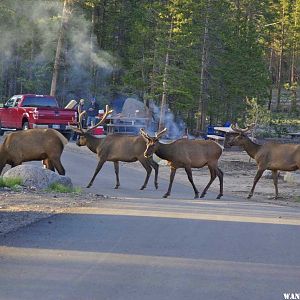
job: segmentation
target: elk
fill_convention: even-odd
[[[249,194],[247,198],[250,199],[253,195],[255,187],[262,175],[265,170],[271,170],[274,184],[275,188],[275,199],[278,198],[278,171],[294,171],[300,168],[300,145],[292,144],[282,144],[273,142],[269,142],[262,145],[256,144],[245,134],[255,126],[255,123],[243,129],[239,128],[238,125],[233,125],[231,126],[235,133],[233,133],[229,136],[228,143],[231,146],[240,146],[246,151],[248,155],[256,161],[258,170],[255,176],[253,185]]]
[[[140,132],[146,142],[147,149],[144,153],[144,157],[151,157],[154,153],[160,158],[168,161],[171,170],[170,177],[169,186],[164,198],[168,197],[171,193],[172,186],[176,171],[179,168],[184,168],[195,193],[195,198],[199,198],[199,193],[193,181],[192,172],[192,168],[201,168],[207,165],[209,169],[211,177],[209,182],[203,191],[200,197],[204,197],[213,181],[214,181],[217,175],[220,183],[220,191],[217,197],[219,200],[223,195],[223,172],[218,167],[218,160],[222,153],[222,147],[215,142],[210,140],[196,140],[180,139],[168,144],[164,144],[159,142],[160,137],[168,130],[166,128],[153,137],[149,136],[142,128]]]
[[[152,159],[146,159],[143,154],[146,149],[146,144],[144,140],[141,136],[130,136],[115,134],[108,135],[104,138],[96,138],[90,133],[93,129],[104,123],[108,115],[113,112],[106,105],[106,110],[101,120],[97,124],[92,127],[87,129],[83,129],[81,121],[85,111],[82,112],[78,109],[79,116],[78,127],[71,127],[79,136],[79,140],[75,143],[79,146],[86,146],[93,152],[97,154],[99,161],[93,176],[87,187],[87,188],[91,187],[97,175],[106,161],[110,161],[114,163],[114,167],[116,176],[116,184],[115,189],[118,189],[120,185],[119,176],[119,161],[126,162],[132,162],[139,161],[145,169],[147,173],[144,183],[140,189],[142,190],[146,187],[153,167],[155,171],[155,178],[154,183],[157,190],[158,184],[157,182],[159,165]]]
[[[53,171],[57,170],[60,175],[65,175],[65,170],[61,162],[60,158],[63,151],[64,147],[68,142],[64,136],[56,130],[48,128],[50,129],[29,129],[31,130],[13,132],[7,135],[2,145],[0,145],[0,175],[6,163],[14,167],[28,161],[34,161],[43,160],[43,161],[47,168]]]

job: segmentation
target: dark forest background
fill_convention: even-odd
[[[250,118],[260,118],[258,112],[273,113],[286,112],[291,116],[299,117],[300,29],[300,0],[171,0],[167,1],[135,0],[97,0],[83,1],[69,0],[59,1],[37,0],[1,0],[0,6],[0,98],[4,101],[16,93],[55,94],[62,106],[72,99],[95,97],[103,105],[119,98],[135,97],[146,103],[153,100],[158,105],[166,105],[193,130],[203,130],[208,123],[221,124],[228,120],[246,122]]]

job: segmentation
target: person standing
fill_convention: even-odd
[[[87,114],[88,118],[87,119],[87,126],[91,126],[95,125],[96,121],[96,116],[98,115],[99,107],[98,103],[97,103],[95,98],[92,98],[90,103],[88,107],[87,108]]]

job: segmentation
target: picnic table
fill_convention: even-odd
[[[227,142],[228,133],[229,134],[234,132],[234,131],[231,127],[217,126],[215,126],[214,129],[217,132],[219,132],[223,135],[207,135],[208,138],[214,140],[219,143],[224,145],[224,147],[228,147]]]
[[[288,135],[290,135],[293,140],[295,137],[300,137],[300,132],[295,132],[293,133],[288,133]]]
[[[143,128],[147,127],[150,120],[149,118],[139,117],[111,117],[107,118],[110,121],[107,125],[107,132],[108,134],[115,133],[134,134],[138,133],[141,128]]]

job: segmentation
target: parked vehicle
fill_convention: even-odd
[[[22,95],[15,95],[8,100],[0,110],[0,135],[3,135],[5,131],[19,130],[23,129],[24,130],[31,128],[52,128],[59,131],[68,139],[71,137],[72,133],[70,125],[75,125],[77,122],[77,111],[73,109],[69,109],[59,108],[56,98],[48,95],[24,94]]]

